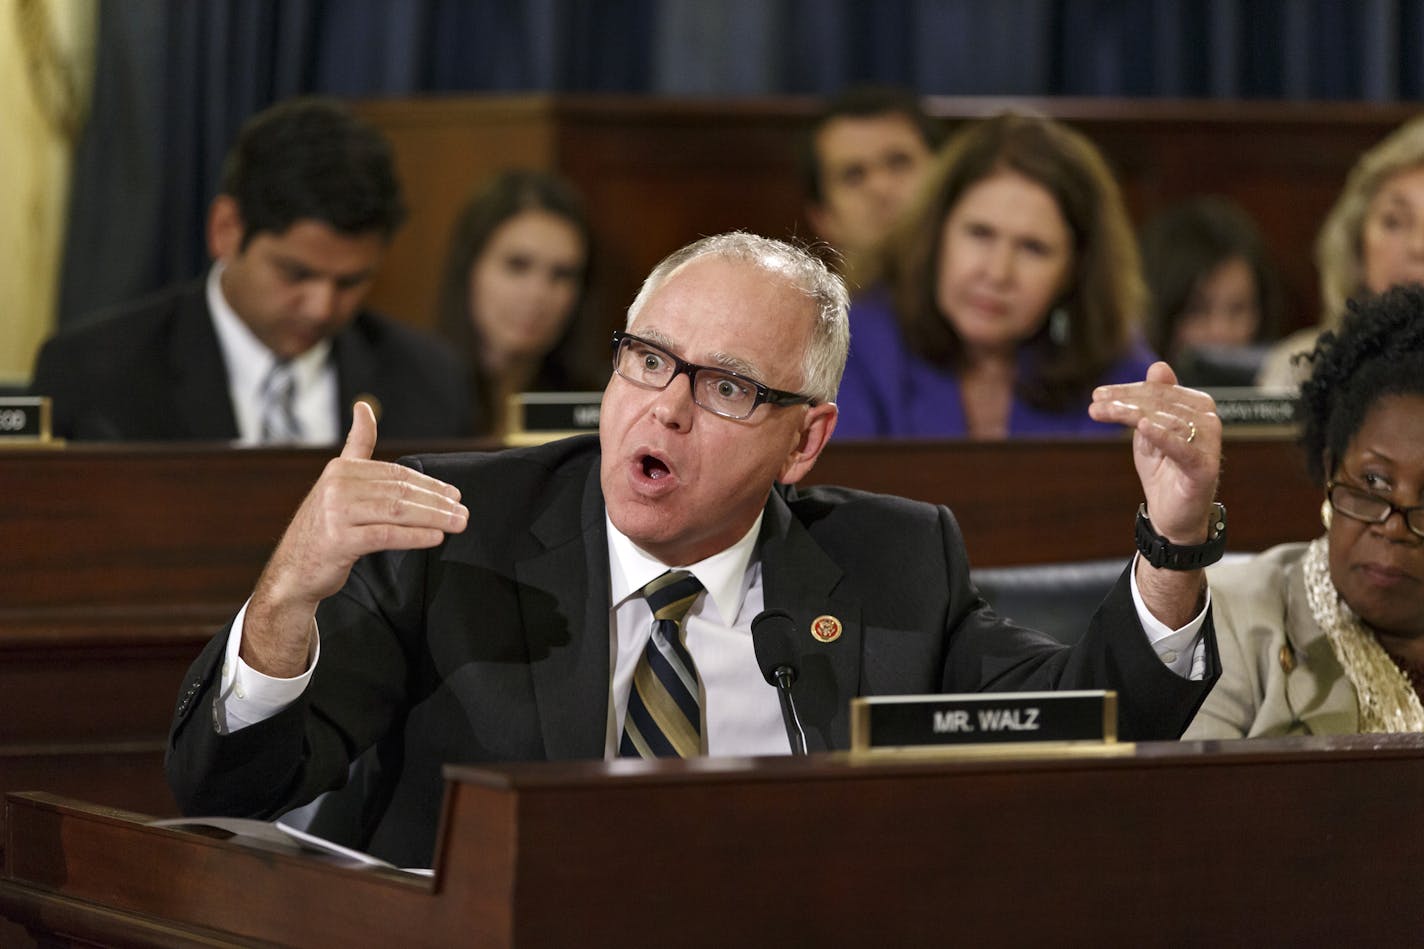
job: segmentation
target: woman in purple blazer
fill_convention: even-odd
[[[1052,120],[1008,113],[973,123],[944,147],[918,201],[879,250],[868,259],[851,262],[852,281],[865,288],[851,307],[851,350],[839,396],[838,437],[921,436],[992,438],[1060,434],[1111,434],[1113,428],[1090,420],[1086,409],[1095,385],[1141,380],[1155,357],[1142,341],[1139,322],[1146,298],[1135,241],[1118,187],[1097,149],[1079,134]]]

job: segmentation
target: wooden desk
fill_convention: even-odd
[[[161,773],[162,749],[182,674],[204,643],[240,607],[283,528],[328,458],[327,451],[150,446],[73,448],[0,453],[0,790],[41,789],[147,813],[173,814],[174,806]],[[1096,442],[922,442],[835,444],[823,455],[812,480],[869,488],[953,506],[975,566],[1130,556],[1132,515],[1141,496],[1125,441]],[[1293,443],[1255,439],[1230,443],[1220,492],[1231,513],[1232,549],[1250,550],[1314,535],[1319,498],[1303,475]],[[391,454],[417,447],[383,446]]]
[[[11,795],[0,913],[61,945],[493,946],[652,945],[1212,945],[1418,944],[1424,935],[1415,879],[1424,857],[1424,835],[1412,832],[1424,786],[1424,735],[1214,743],[1145,743],[1124,757],[954,761],[854,760],[845,756],[452,768],[433,883],[388,871],[357,871],[140,823],[139,817],[40,795]]]

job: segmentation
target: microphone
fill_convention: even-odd
[[[785,610],[764,610],[752,621],[751,628],[754,648],[758,664],[766,681],[777,689],[783,720],[793,755],[807,755],[804,732],[798,717],[790,688],[798,675],[792,647],[795,621]]]

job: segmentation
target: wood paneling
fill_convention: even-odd
[[[357,107],[392,136],[413,214],[394,243],[373,295],[374,303],[411,322],[428,326],[433,320],[436,278],[454,216],[469,191],[503,166],[524,165],[558,171],[576,183],[587,197],[599,248],[597,274],[604,322],[616,326],[643,276],[666,254],[700,235],[741,227],[775,237],[812,236],[802,214],[803,196],[796,151],[819,102],[803,97],[722,100],[579,96],[511,96],[369,101]],[[1378,104],[1084,99],[930,98],[926,109],[950,123],[1011,108],[1048,114],[1069,123],[1095,140],[1119,176],[1132,215],[1138,222],[1186,196],[1210,193],[1228,195],[1255,217],[1282,276],[1286,329],[1316,320],[1317,282],[1312,251],[1315,235],[1355,158],[1415,112],[1411,106]]]
[[[1003,566],[1131,556],[1134,549],[1133,524],[1137,506],[1143,499],[1127,439],[989,442],[924,440],[833,442],[807,479],[808,483],[843,484],[950,506],[964,534],[967,548],[974,566]],[[1298,448],[1289,436],[1236,438],[1228,434],[1218,495],[1228,509],[1230,550],[1254,552],[1279,543],[1311,538],[1319,531],[1318,510],[1321,495],[1308,478]]]
[[[434,326],[439,279],[454,222],[466,199],[484,182],[502,169],[522,167],[549,169],[559,166],[554,148],[557,130],[550,118],[548,100],[538,97],[434,98],[372,101],[358,105],[359,111],[387,134],[393,146],[409,212],[407,222],[392,242],[372,291],[371,304],[395,317],[420,326]]]

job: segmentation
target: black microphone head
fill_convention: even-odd
[[[752,622],[751,629],[756,657],[760,668],[767,683],[776,686],[778,671],[789,672],[793,682],[797,674],[797,666],[792,644],[795,630],[795,621],[787,611],[776,609],[763,610]]]

